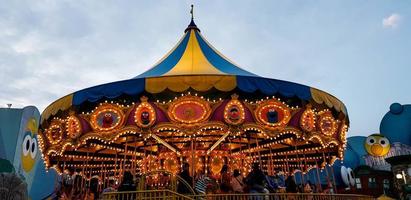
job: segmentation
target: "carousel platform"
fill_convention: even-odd
[[[182,195],[170,190],[153,190],[151,191],[125,192],[117,192],[107,193],[103,195],[102,200],[120,200],[137,199],[141,200],[146,199],[157,199],[190,200],[202,200],[206,199],[219,200],[284,200],[293,199],[326,200],[348,200],[346,199],[355,200],[372,200],[376,199],[370,196],[353,194],[323,194],[301,193],[285,193],[257,194],[218,194],[196,195]]]

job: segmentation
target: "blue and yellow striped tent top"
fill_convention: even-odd
[[[228,75],[251,76],[257,76],[242,69],[225,57],[209,44],[200,33],[200,31],[192,20],[191,22],[182,38],[178,43],[168,54],[149,70],[136,77],[137,78],[165,76],[182,75],[191,75],[195,74],[208,75]]]
[[[149,70],[133,78],[126,80],[104,84],[81,90],[68,95],[56,101],[47,107],[42,114],[42,120],[46,119],[55,114],[60,110],[65,110],[73,106],[78,106],[86,102],[95,102],[102,99],[114,99],[122,95],[136,95],[146,92],[155,94],[160,93],[167,89],[176,92],[183,92],[191,88],[191,89],[202,92],[207,91],[214,88],[220,91],[228,92],[236,89],[246,93],[253,93],[257,91],[267,95],[274,95],[279,94],[286,97],[297,97],[301,99],[327,105],[327,107],[332,108],[347,115],[346,109],[343,103],[333,96],[320,90],[303,85],[295,83],[274,79],[265,78],[254,74],[239,67],[215,49],[202,35],[192,19],[191,22],[184,32],[183,36],[174,48]]]

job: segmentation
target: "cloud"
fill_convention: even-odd
[[[83,3],[65,2],[56,3],[52,1],[46,3],[10,1],[6,4],[0,4],[0,107],[5,107],[7,103],[12,103],[14,107],[23,107],[29,105],[35,105],[41,111],[48,105],[60,97],[91,86],[134,77],[141,73],[159,59],[177,42],[188,19],[182,22],[183,26],[173,25],[172,21],[182,21],[176,19],[187,14],[181,12],[180,16],[173,11],[185,5],[178,5],[167,1],[164,6],[159,6],[155,3],[127,2],[123,4],[117,3],[110,5],[88,2]],[[155,19],[148,26],[146,18]],[[136,12],[134,8],[144,8]],[[162,18],[156,18],[160,12]]]
[[[391,14],[391,15],[387,17],[382,20],[382,24],[384,28],[394,28],[398,27],[399,24],[401,20],[401,16],[399,14],[395,13]]]

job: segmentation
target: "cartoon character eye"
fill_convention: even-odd
[[[355,176],[353,170],[350,168],[347,169],[348,175],[349,184],[353,187],[354,185],[355,187]]]
[[[341,176],[343,183],[347,186],[351,185],[350,184],[349,176],[348,171],[348,170],[345,166],[341,166]]]
[[[36,156],[37,152],[37,143],[36,138],[32,138],[31,146],[30,151],[30,155],[33,160]]]
[[[29,152],[31,147],[32,139],[30,135],[26,135],[23,140],[22,144],[23,154],[25,156],[27,156]]]
[[[371,136],[372,137],[368,137],[366,140],[366,143],[369,145],[373,145],[376,141],[376,139],[375,138]]]
[[[389,143],[388,139],[386,138],[381,138],[379,142],[382,147],[387,147]]]

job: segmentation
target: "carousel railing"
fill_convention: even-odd
[[[194,195],[188,196],[196,200],[374,200],[375,198],[368,196],[364,195],[346,194],[324,194],[302,193],[271,193],[267,194],[263,193],[253,193],[249,194],[216,194],[198,195]]]
[[[170,190],[146,190],[144,191],[138,191],[116,192],[111,192],[103,193],[102,198],[100,199],[105,200],[157,200],[195,200],[191,197],[189,197]]]
[[[102,199],[105,200],[139,200],[152,199],[189,200],[374,200],[375,198],[368,196],[364,195],[348,194],[324,194],[302,193],[274,193],[266,194],[262,193],[242,194],[217,194],[195,195],[183,195],[170,190],[149,190],[145,191],[121,192],[116,192],[104,193]]]

